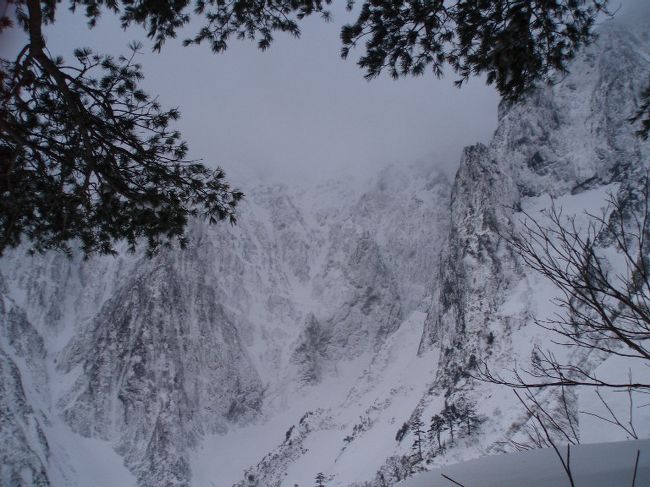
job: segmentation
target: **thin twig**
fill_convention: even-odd
[[[441,473],[441,476],[446,479],[458,486],[462,487],[466,487],[464,485],[454,480],[446,475]]]
[[[635,487],[635,485],[637,474],[638,465],[640,453],[640,450],[637,450],[637,451],[634,470],[632,482],[632,486],[630,487]]]

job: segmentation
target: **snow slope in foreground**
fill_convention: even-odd
[[[486,457],[435,469],[417,476],[398,484],[401,487],[447,487],[455,485],[441,475],[443,474],[466,487],[560,487],[569,485],[569,481],[558,457],[553,449],[545,449]],[[650,485],[650,440],[632,441],[575,446],[571,448],[570,464],[576,487],[606,487],[631,486],[637,450],[640,452],[635,486],[639,487]],[[566,460],[566,447],[560,450]]]

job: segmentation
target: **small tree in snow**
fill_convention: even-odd
[[[402,425],[398,430],[395,437],[396,441],[401,442],[404,437],[408,431],[409,430],[409,426],[407,422],[406,422],[402,424]]]
[[[425,433],[423,429],[424,426],[422,422],[419,418],[417,418],[411,422],[411,430],[414,436],[414,440],[411,449],[413,450],[416,457],[416,463],[419,463],[423,461],[422,446],[423,437]]]
[[[476,412],[475,404],[466,400],[465,398],[461,398],[461,400],[456,404],[457,418],[460,424],[466,428],[468,436],[472,434],[472,428],[477,426],[480,421],[480,419]]]
[[[446,404],[444,409],[442,412],[442,416],[445,421],[448,428],[449,428],[451,440],[452,444],[454,441],[454,426],[457,422],[459,417],[457,409],[454,404]]]
[[[446,422],[444,418],[438,414],[435,414],[431,419],[430,428],[428,432],[430,438],[432,442],[434,437],[437,439],[438,447],[442,449],[441,435],[446,427]]]
[[[315,487],[325,487],[325,483],[327,480],[326,476],[321,472],[320,472],[316,475],[315,479],[316,483]]]

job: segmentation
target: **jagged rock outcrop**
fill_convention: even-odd
[[[465,456],[471,451],[502,451],[511,439],[524,439],[529,416],[511,413],[517,410],[517,400],[507,389],[475,381],[479,364],[495,373],[505,373],[530,364],[533,346],[555,347],[552,341],[557,338],[534,325],[535,319],[552,316],[554,289],[525,267],[507,242],[527,218],[544,222],[544,208],[567,205],[567,215],[588,211],[598,215],[606,205],[606,193],[638,207],[644,179],[650,166],[650,145],[636,136],[629,120],[636,110],[639,95],[650,77],[649,40],[641,25],[631,28],[612,23],[601,28],[597,43],[586,48],[572,65],[566,78],[554,85],[540,87],[525,100],[513,105],[502,104],[499,115],[499,126],[490,144],[473,146],[465,150],[452,192],[451,207],[451,229],[441,257],[433,304],[426,319],[420,350],[439,350],[441,358],[433,386],[416,407],[417,416],[427,417],[443,410],[438,397],[444,395],[446,404],[468,397],[481,402],[486,417],[494,419],[491,433],[485,433],[479,447],[460,445]],[[602,355],[559,347],[558,354],[575,353],[566,359],[593,371],[602,360]],[[557,390],[540,391],[538,399],[551,411],[559,407]],[[577,390],[565,394],[572,420],[578,417]],[[602,246],[612,245],[605,232],[598,237]]]
[[[429,276],[422,264],[434,261],[445,230],[444,203],[450,187],[443,175],[425,168],[408,172],[386,169],[361,196],[354,195],[357,188],[333,185],[292,192],[281,186],[261,186],[248,196],[238,227],[193,225],[188,249],[166,249],[150,260],[141,254],[85,259],[52,254],[29,256],[20,250],[9,254],[1,263],[10,298],[16,301],[16,309],[35,324],[34,333],[45,338],[40,350],[43,381],[58,385],[47,396],[48,405],[41,417],[82,436],[107,441],[122,458],[138,486],[193,485],[191,456],[205,438],[260,421],[306,386],[314,387],[337,372],[338,363],[359,359],[366,363],[398,328],[405,315],[424,305]],[[25,403],[23,415],[33,415],[29,399],[18,399],[16,384],[33,372],[2,362],[15,392],[2,394],[9,404]],[[43,457],[33,468],[46,476],[51,467]],[[422,220],[435,222],[431,227],[421,226]],[[29,459],[27,450],[18,457]],[[413,276],[403,270],[417,269]]]
[[[201,434],[223,431],[225,422],[247,421],[258,412],[262,402],[263,386],[245,351],[236,326],[220,301],[218,290],[211,284],[218,280],[197,256],[196,248],[177,256],[166,253],[150,262],[144,262],[104,305],[87,330],[74,337],[61,355],[59,367],[65,375],[80,366],[81,371],[70,391],[57,404],[65,421],[80,435],[110,440],[116,430],[120,436],[118,449],[139,474],[141,485],[189,485],[190,472],[185,449],[195,446]]]
[[[558,85],[541,87],[525,100],[514,105],[502,104],[499,115],[499,126],[489,146],[478,145],[466,149],[455,181],[451,203],[451,229],[442,254],[436,289],[437,299],[431,309],[426,324],[421,347],[439,346],[450,356],[446,363],[459,370],[468,370],[468,356],[486,357],[490,351],[486,340],[489,333],[500,338],[499,342],[507,341],[514,327],[530,324],[531,316],[524,313],[516,317],[500,309],[509,297],[509,292],[525,277],[519,261],[505,241],[514,230],[514,224],[526,216],[520,212],[527,202],[542,195],[556,197],[579,194],[594,188],[615,184],[620,195],[634,191],[648,168],[648,144],[634,135],[634,129],[629,120],[638,105],[638,98],[650,74],[649,45],[640,26],[635,30],[614,23],[601,27],[597,44],[588,47],[572,65],[569,74]],[[452,374],[444,370],[440,378],[446,382]]]
[[[45,350],[42,338],[28,321],[23,311],[16,307],[10,298],[5,297],[3,288],[0,294],[0,369],[0,460],[0,484],[21,487],[46,487],[51,485],[48,470],[50,448],[43,427],[47,420],[40,408],[43,400],[47,397],[44,366]],[[4,283],[0,280],[0,287],[4,287]],[[32,383],[27,383],[26,379],[30,379]]]

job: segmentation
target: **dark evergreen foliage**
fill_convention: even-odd
[[[80,68],[67,68],[61,59],[51,60],[45,56],[28,55],[12,66],[2,61],[2,69],[29,71],[31,79],[13,77],[3,79],[0,95],[5,103],[1,113],[0,153],[2,157],[0,180],[0,252],[19,243],[23,233],[32,240],[35,249],[66,248],[70,240],[79,239],[84,252],[111,253],[114,240],[125,239],[133,248],[138,238],[145,237],[152,252],[165,239],[180,237],[182,244],[184,228],[190,215],[204,215],[211,221],[226,219],[235,222],[234,208],[243,194],[229,187],[221,170],[211,170],[200,164],[183,160],[187,149],[179,134],[170,128],[170,123],[178,118],[178,110],[165,111],[136,85],[142,74],[132,58],[101,56],[86,50],[74,52]]]
[[[441,438],[444,433],[448,432],[450,444],[454,444],[455,438],[466,437],[470,436],[476,432],[479,426],[485,419],[477,414],[475,403],[468,400],[465,396],[461,395],[454,402],[448,401],[440,413],[434,415],[431,419],[428,434],[428,439],[434,455],[446,448],[445,443]]]
[[[326,476],[321,472],[320,472],[316,475],[315,480],[316,482],[315,487],[325,487],[325,483],[327,480]]]
[[[396,441],[401,442],[404,437],[409,429],[409,424],[406,422],[402,424],[402,425],[398,430],[396,434],[395,439]]]
[[[454,404],[446,404],[442,412],[442,418],[446,421],[446,425],[450,433],[451,443],[455,442],[454,441],[454,427],[459,419],[459,415],[457,410]]]
[[[441,435],[445,430],[446,426],[446,422],[444,418],[436,413],[431,419],[429,434],[430,441],[433,442],[434,437],[437,440],[438,448],[442,449]]]
[[[422,422],[419,418],[413,419],[410,424],[410,429],[414,436],[414,439],[412,444],[411,449],[414,453],[414,462],[416,465],[421,463],[423,460],[423,440],[425,431],[423,429],[424,426]]]
[[[187,147],[171,124],[180,116],[178,110],[166,110],[137,86],[143,74],[131,55],[115,59],[83,49],[76,50],[72,65],[49,53],[41,32],[42,25],[54,22],[60,0],[9,0],[6,6],[14,6],[19,25],[30,38],[15,60],[0,59],[0,226],[0,252],[19,243],[23,235],[32,240],[34,249],[68,248],[69,242],[78,238],[84,252],[112,253],[117,240],[126,239],[132,248],[143,237],[151,251],[176,238],[185,243],[184,232],[189,216],[200,215],[212,222],[225,219],[235,222],[235,207],[243,195],[225,183],[223,172],[186,159]],[[358,19],[341,30],[343,58],[363,40],[365,51],[358,62],[370,79],[386,68],[394,77],[422,74],[428,66],[439,77],[447,64],[460,75],[459,85],[473,75],[485,74],[488,83],[494,83],[504,98],[516,98],[541,79],[551,79],[555,72],[561,73],[580,45],[589,41],[595,16],[606,8],[608,0],[370,0],[348,0],[348,9],[360,4]],[[187,45],[208,42],[215,53],[226,49],[231,38],[254,40],[260,49],[267,49],[278,31],[300,36],[299,21],[315,13],[328,20],[330,0],[178,0],[162,2],[126,0],[69,0],[71,10],[82,9],[92,28],[106,11],[117,14],[123,27],[135,24],[145,28],[157,51],[194,17],[201,23],[198,30],[183,42]],[[640,136],[646,137],[650,129],[650,87],[635,120],[641,120]],[[12,26],[7,9],[0,14],[0,32]]]
[[[436,76],[442,76],[446,64],[460,75],[459,86],[471,76],[485,74],[487,82],[495,85],[503,98],[516,98],[540,79],[549,79],[554,72],[562,72],[579,47],[590,39],[592,27],[598,14],[605,9],[608,0],[460,0],[453,1],[432,0],[364,0],[356,23],[343,27],[341,35],[343,43],[342,55],[347,58],[351,48],[363,41],[365,49],[357,64],[365,70],[367,79],[375,77],[385,69],[395,78],[404,75],[422,75],[428,66]],[[348,4],[351,8],[356,2],[348,0]]]
[[[475,405],[461,397],[456,406],[457,420],[460,426],[465,429],[468,436],[472,434],[473,429],[480,423],[480,419],[476,412]]]
[[[84,252],[113,253],[115,241],[125,239],[132,249],[140,238],[146,239],[150,253],[176,237],[185,244],[184,230],[190,216],[203,216],[212,222],[225,219],[235,222],[234,210],[243,193],[229,188],[221,169],[211,170],[199,163],[184,160],[188,148],[170,124],[180,116],[177,110],[165,110],[138,86],[142,76],[141,67],[132,60],[139,46],[134,45],[130,56],[117,58],[96,54],[87,49],[77,49],[74,54],[75,62],[68,64],[48,52],[41,30],[43,24],[54,22],[57,1],[20,0],[15,2],[18,22],[30,38],[14,61],[0,60],[0,241],[0,252],[17,245],[23,236],[31,238],[34,250],[53,248],[67,249],[70,241],[79,240]],[[93,8],[104,2],[84,2],[93,22],[98,14]],[[165,2],[146,2],[154,11]],[[126,12],[131,12],[132,2],[124,2]],[[82,2],[72,1],[73,7]]]

